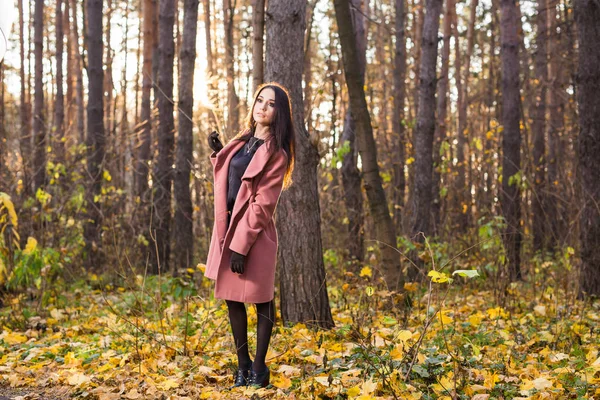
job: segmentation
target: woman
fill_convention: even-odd
[[[253,105],[246,119],[246,128],[224,147],[214,132],[209,135],[208,142],[213,152],[210,157],[214,173],[214,184],[215,220],[206,267],[205,276],[216,281],[214,297],[226,300],[238,358],[238,369],[235,376],[234,386],[256,385],[264,387],[269,384],[270,372],[265,362],[275,316],[274,303],[274,286],[277,251],[277,236],[273,216],[281,191],[290,185],[294,162],[294,150],[295,140],[290,99],[287,90],[277,83],[268,83],[260,86],[255,93]],[[244,303],[255,303],[257,308],[257,347],[254,362],[250,359],[247,342],[247,315]]]

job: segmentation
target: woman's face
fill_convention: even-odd
[[[272,123],[275,113],[275,93],[273,89],[269,88],[264,88],[259,94],[256,100],[253,111],[253,117],[257,124],[258,125],[268,126]]]

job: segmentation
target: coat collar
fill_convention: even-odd
[[[269,136],[262,145],[259,146],[249,164],[241,180],[247,180],[256,177],[264,168],[270,157],[271,151],[274,145],[273,136]],[[218,161],[223,160],[228,160],[229,163],[232,157],[244,146],[245,142],[241,140],[234,140],[222,149],[217,155]]]

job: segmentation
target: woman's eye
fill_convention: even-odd
[[[274,107],[274,103],[270,103],[269,105],[270,107]]]
[[[257,99],[257,103],[262,103],[262,100],[261,99]]]

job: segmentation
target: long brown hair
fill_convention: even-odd
[[[264,88],[271,88],[275,93],[275,111],[272,123],[270,125],[270,132],[273,137],[274,144],[276,152],[282,149],[286,152],[288,159],[286,173],[285,172],[283,188],[286,189],[292,184],[292,174],[295,162],[295,131],[292,116],[292,109],[291,100],[287,89],[278,83],[274,82],[261,84],[254,93],[252,105],[249,109],[245,121],[245,127],[233,140],[242,140],[246,141],[255,134],[256,122],[253,117],[253,110],[258,97]]]

